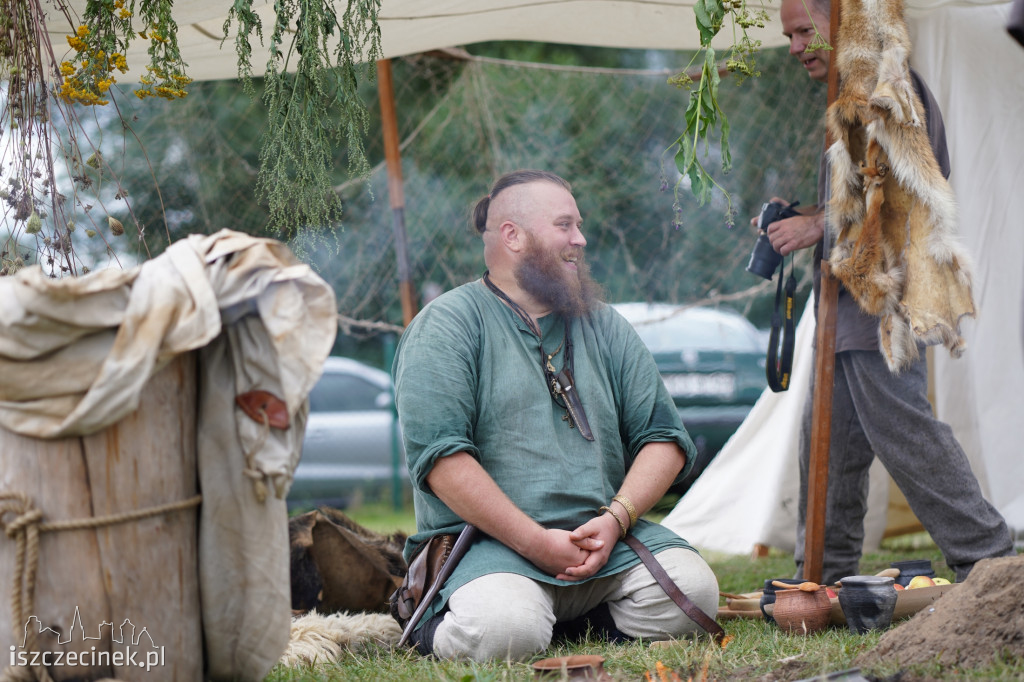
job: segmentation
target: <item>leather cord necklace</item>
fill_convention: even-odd
[[[498,298],[508,305],[537,337],[539,342],[541,366],[553,400],[567,411],[564,419],[571,428],[578,428],[581,435],[588,441],[593,441],[594,437],[575,386],[573,377],[574,361],[570,322],[568,318],[563,315],[564,333],[562,342],[553,353],[544,354],[542,333],[538,325],[525,310],[492,282],[488,271],[483,274],[483,282]],[[564,346],[564,355],[563,369],[556,373],[551,361]]]

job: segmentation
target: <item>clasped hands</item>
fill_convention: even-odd
[[[607,562],[611,552],[621,533],[619,524],[610,513],[605,513],[588,521],[574,530],[545,529],[540,541],[535,547],[536,551],[528,558],[542,570],[560,580],[579,581],[596,575]]]

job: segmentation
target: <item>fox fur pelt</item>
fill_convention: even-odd
[[[903,0],[842,0],[842,19],[835,58],[840,80],[839,96],[829,108],[826,120],[833,142],[827,153],[832,172],[829,228],[835,238],[829,260],[833,273],[866,313],[880,317],[879,346],[892,372],[899,372],[919,357],[918,344],[942,343],[958,358],[967,346],[959,330],[961,318],[974,315],[969,257],[957,241],[957,208],[951,187],[943,176],[928,138],[923,104],[913,88],[908,63],[911,44],[903,17]]]

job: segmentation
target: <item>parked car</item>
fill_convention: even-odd
[[[682,495],[712,460],[742,422],[767,384],[765,373],[767,348],[758,329],[738,313],[726,310],[655,303],[624,303],[613,305],[634,327],[654,357],[663,380],[677,407],[683,423],[698,449],[698,456],[694,468],[682,483],[670,491]]]
[[[408,488],[408,477],[399,429],[394,415],[392,383],[389,373],[352,359],[330,356],[325,363],[323,374],[310,393],[310,407],[302,453],[288,498],[289,506],[312,506],[323,504],[341,507],[348,506],[354,496],[374,497],[389,494],[397,467],[399,485]]]

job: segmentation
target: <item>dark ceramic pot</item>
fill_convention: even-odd
[[[779,578],[775,579],[765,579],[763,591],[760,601],[760,609],[766,621],[771,624],[776,624],[775,619],[767,613],[765,607],[770,604],[774,604],[776,600],[776,587],[772,584],[773,581],[793,585],[797,585],[805,581],[800,579],[784,578]]]
[[[906,587],[913,578],[919,575],[928,576],[926,577],[935,578],[935,573],[932,567],[931,559],[914,559],[912,560],[897,561],[890,563],[891,567],[896,568],[900,570],[900,574],[895,580],[896,583]]]
[[[870,576],[848,576],[841,580],[841,588],[838,593],[838,599],[850,630],[861,635],[873,629],[883,629],[890,625],[898,595],[894,587],[894,579],[890,577]]]

